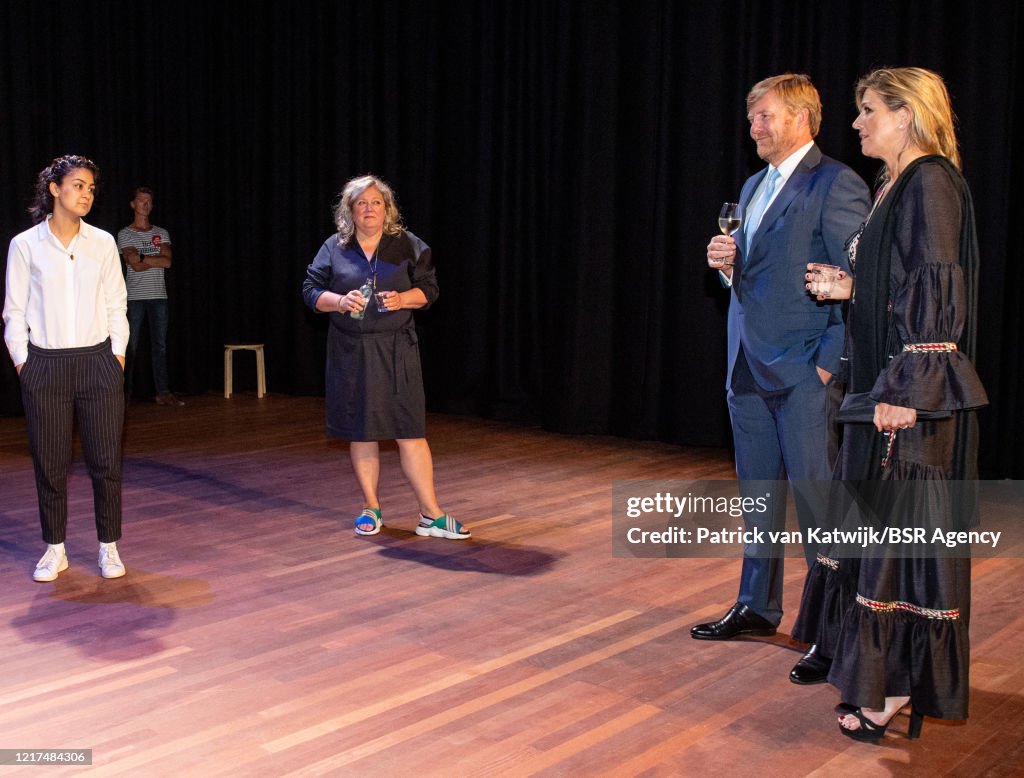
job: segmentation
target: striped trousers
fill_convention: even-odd
[[[72,456],[73,427],[76,416],[86,466],[92,483],[97,534],[100,542],[116,542],[121,536],[122,500],[122,436],[124,417],[123,371],[108,341],[95,346],[70,349],[42,349],[29,344],[29,355],[19,375],[35,476],[43,540],[52,544],[64,542],[68,521],[67,482]]]

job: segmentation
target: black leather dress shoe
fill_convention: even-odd
[[[700,640],[728,640],[742,635],[759,636],[773,636],[776,632],[776,626],[756,613],[747,606],[737,603],[720,620],[695,626],[691,630],[691,637]]]
[[[827,677],[833,660],[823,656],[819,653],[818,644],[812,644],[809,649],[791,670],[790,675],[791,682],[802,685],[810,685],[823,683],[827,681]]]

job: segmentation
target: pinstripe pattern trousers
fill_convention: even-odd
[[[36,483],[43,542],[54,544],[64,542],[68,521],[67,482],[72,456],[72,434],[76,416],[86,466],[92,483],[97,534],[100,542],[116,542],[121,536],[122,500],[122,436],[124,416],[123,372],[108,340],[95,346],[70,349],[41,349],[29,344],[29,355],[21,371],[20,380]]]

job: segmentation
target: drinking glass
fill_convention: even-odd
[[[742,213],[739,204],[727,202],[722,205],[718,219],[719,228],[724,235],[732,236],[740,227],[742,223]]]
[[[811,263],[809,267],[809,280],[808,289],[812,295],[822,297],[826,299],[830,298],[834,285],[838,280],[842,267],[824,263]]]
[[[742,211],[738,203],[724,202],[721,208],[718,219],[719,228],[723,235],[732,236],[740,227],[742,223]],[[734,265],[732,261],[722,259],[713,261],[709,260],[709,265],[718,269]]]

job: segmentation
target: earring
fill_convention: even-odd
[[[904,129],[905,125],[901,123],[899,126],[899,129]]]

